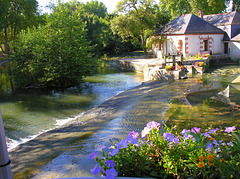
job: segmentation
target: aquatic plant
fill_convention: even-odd
[[[237,134],[235,126],[228,127],[224,130],[217,129],[208,129],[203,131],[203,129],[195,127],[189,130],[183,129],[179,134],[177,131],[177,126],[170,128],[163,124],[152,121],[153,122],[148,123],[141,133],[141,139],[137,132],[133,131],[124,139],[116,143],[112,142],[113,146],[105,152],[103,150],[104,147],[96,150],[89,158],[94,159],[99,163],[91,170],[94,175],[101,174],[107,178],[114,178],[115,176],[134,177],[153,177],[164,178],[168,177],[187,178],[237,178],[240,170],[240,140]],[[221,132],[222,133],[232,140],[229,142],[225,142],[219,137]]]

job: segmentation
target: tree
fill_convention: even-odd
[[[110,28],[109,22],[106,18],[107,14],[107,10],[106,6],[102,3],[97,1],[91,1],[86,3],[86,4],[75,1],[70,1],[69,3],[65,4],[73,12],[77,12],[81,14],[81,19],[86,23],[86,27],[87,39],[91,44],[91,46],[95,46],[95,53],[98,55],[102,55],[100,54],[104,53],[104,49],[107,45],[108,39],[109,41],[111,29]]]
[[[10,50],[9,43],[14,40],[19,32],[23,29],[25,29],[36,24],[36,17],[38,16],[37,11],[37,7],[38,5],[37,0],[0,0],[0,41],[5,43],[4,44],[5,48],[5,52],[7,52]]]
[[[118,1],[116,12],[120,14],[114,17],[111,21],[111,27],[114,33],[118,34],[123,38],[129,37],[129,36],[134,38],[136,39],[141,38],[141,42],[143,50],[144,50],[144,54],[146,54],[146,39],[152,31],[156,29],[156,23],[157,19],[156,12],[157,7],[153,0],[123,0],[119,2]]]
[[[21,33],[14,47],[16,68],[15,73],[16,82],[18,87],[34,86],[47,87],[67,87],[79,84],[83,77],[90,74],[95,63],[91,52],[92,49],[89,43],[86,39],[86,26],[81,18],[81,14],[68,8],[67,4],[62,4],[60,3],[55,9],[53,13],[48,16],[46,20],[46,25],[42,25],[38,28],[29,29],[26,33]]]
[[[234,11],[240,11],[240,0],[230,0],[231,4],[232,2],[232,6],[231,10]]]
[[[172,1],[166,0],[160,0],[160,6],[161,8],[171,12],[172,18],[175,18],[180,15],[189,13],[194,12],[192,13],[197,14],[199,10],[203,10],[204,14],[214,14],[223,12],[227,7],[226,5],[229,0],[170,0]]]
[[[83,8],[84,12],[89,13],[87,14],[92,14],[98,16],[100,18],[105,18],[107,13],[107,9],[105,5],[101,2],[99,2],[96,0],[95,1],[91,0],[92,1],[85,3],[87,4],[84,4],[82,8]]]

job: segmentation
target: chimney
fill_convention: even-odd
[[[198,16],[202,19],[203,19],[203,10],[199,10],[198,12]]]

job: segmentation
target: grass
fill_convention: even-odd
[[[109,57],[106,55],[103,56],[99,59],[104,60],[113,60],[122,59],[133,58],[137,58],[142,57],[144,56],[144,52],[142,51],[135,51],[131,52],[126,52],[121,55],[117,56],[109,56]]]

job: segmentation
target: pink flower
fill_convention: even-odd
[[[200,133],[201,128],[199,128],[195,127],[191,129],[191,132],[196,133]]]
[[[151,122],[150,121],[147,125],[148,128],[152,129],[152,127],[155,129],[157,129],[159,125],[160,127],[161,124],[154,121]]]
[[[225,131],[225,132],[229,133],[236,129],[236,127],[234,126],[230,127],[227,127]]]
[[[143,138],[148,134],[150,134],[148,133],[152,130],[150,129],[152,128],[144,127],[144,130],[140,133],[142,134],[142,138]]]
[[[139,136],[138,132],[132,131],[131,134],[130,132],[128,136],[130,136],[134,138],[135,139],[139,137]]]

